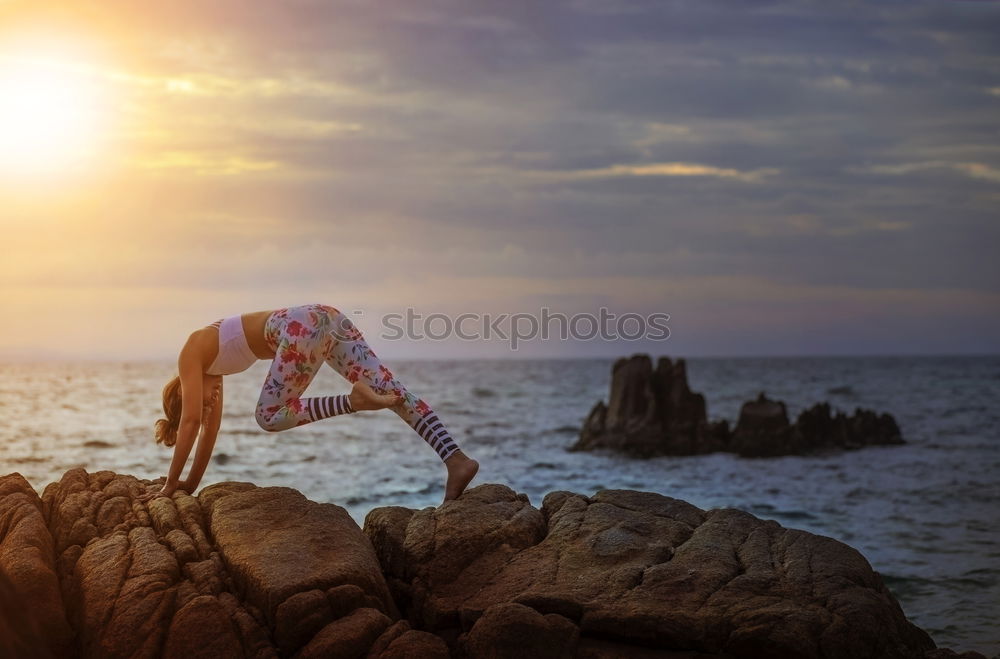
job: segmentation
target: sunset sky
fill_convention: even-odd
[[[365,312],[355,320],[384,358],[617,356],[643,351],[674,356],[996,353],[1000,342],[1000,3],[971,1],[874,3],[686,1],[262,1],[0,1],[0,221],[3,237],[0,359],[173,359],[190,331],[226,315],[312,302]],[[542,306],[561,313],[668,313],[668,341],[535,341],[514,352],[498,341],[383,341],[379,318],[385,313],[538,313]]]

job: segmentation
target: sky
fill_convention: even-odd
[[[173,359],[190,332],[226,315],[317,302],[349,312],[383,358],[513,358],[615,356],[644,352],[671,357],[1000,353],[1000,2],[794,2],[711,0],[596,1],[339,0],[168,2],[0,0],[0,215],[5,257],[0,261],[1,359]],[[542,309],[567,316],[667,314],[669,337],[523,341],[387,338],[385,314],[519,314],[538,317]]]

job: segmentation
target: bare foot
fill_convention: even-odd
[[[365,411],[382,409],[400,404],[403,400],[402,396],[394,394],[380,394],[375,391],[366,383],[360,380],[355,382],[349,397],[351,405],[354,411]]]
[[[479,463],[465,455],[462,451],[458,450],[445,461],[448,473],[444,502],[458,498],[478,471]]]

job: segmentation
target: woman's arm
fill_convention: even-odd
[[[142,496],[140,500],[144,501],[159,495],[171,496],[180,484],[180,476],[201,426],[202,414],[202,368],[193,344],[193,337],[189,337],[188,341],[182,349],[178,361],[178,368],[181,385],[182,410],[175,443],[173,455],[166,481],[158,492]]]
[[[190,345],[190,339],[181,352],[178,363],[179,374],[181,379],[182,399],[182,411],[173,456],[166,481],[161,491],[168,496],[179,486],[181,475],[202,423],[202,383],[203,375],[201,365]]]
[[[221,423],[224,393],[222,384],[220,383],[218,400],[208,413],[204,421],[198,442],[193,463],[186,479],[180,483],[180,488],[192,493],[196,490],[209,463]]]

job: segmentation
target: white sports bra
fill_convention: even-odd
[[[225,375],[243,372],[259,359],[249,347],[243,328],[241,315],[235,315],[215,321],[210,325],[219,328],[219,346],[218,355],[205,372],[211,375]]]

